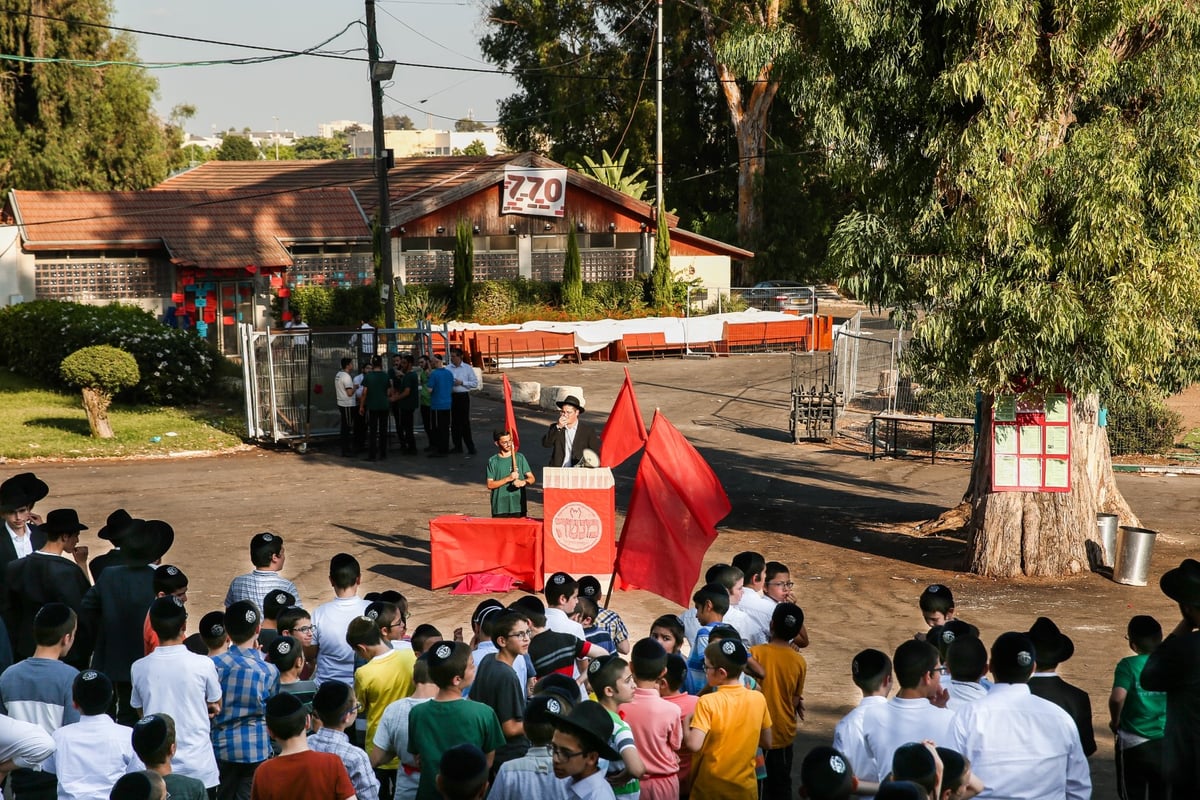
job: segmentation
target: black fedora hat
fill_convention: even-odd
[[[611,760],[619,759],[621,755],[607,743],[612,735],[613,723],[608,711],[598,702],[587,700],[576,705],[568,715],[549,713],[545,715],[552,719],[556,728],[562,728],[579,737],[589,752],[594,749],[604,758]]]
[[[76,533],[84,530],[88,530],[88,526],[82,524],[75,509],[55,509],[48,513],[44,522],[39,528],[44,533],[63,534]]]
[[[576,408],[581,415],[585,411],[585,407],[578,397],[574,395],[568,395],[562,400],[555,403],[560,409],[565,405],[570,405]]]
[[[1179,566],[1164,573],[1160,579],[1160,587],[1164,594],[1175,601],[1189,605],[1200,605],[1200,562],[1194,559],[1185,559]]]
[[[119,543],[132,524],[136,521],[125,509],[121,508],[114,511],[108,515],[106,522],[97,533],[98,538]]]
[[[32,471],[15,475],[0,483],[0,510],[8,512],[24,506],[32,506],[47,496],[49,492],[48,484],[38,479]]]
[[[1062,633],[1054,622],[1046,617],[1038,617],[1027,634],[1034,645],[1036,656],[1035,660],[1038,665],[1047,665],[1063,663],[1071,658],[1074,652],[1073,641],[1066,635]]]
[[[166,521],[156,520],[135,520],[124,536],[121,548],[129,565],[141,565],[153,563],[161,559],[170,548],[174,540],[174,530]]]

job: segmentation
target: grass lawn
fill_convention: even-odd
[[[164,455],[175,452],[220,450],[237,446],[242,442],[234,432],[241,419],[237,409],[200,407],[189,408],[113,405],[108,412],[116,438],[106,440],[92,437],[79,394],[66,394],[42,388],[34,382],[5,370],[0,370],[0,456],[11,459],[44,458],[80,458]]]

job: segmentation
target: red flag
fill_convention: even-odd
[[[602,466],[612,468],[617,467],[645,444],[648,439],[644,423],[635,395],[631,379],[626,367],[624,383],[617,396],[604,429],[601,444],[600,462]]]
[[[503,390],[505,406],[505,427],[511,434],[513,441],[513,448],[514,454],[519,448],[519,436],[512,403],[512,398],[511,389],[507,375],[503,375]],[[514,455],[514,465],[516,463]]]
[[[715,525],[732,510],[727,495],[708,463],[663,415],[656,411],[639,468],[619,544],[615,570],[624,582],[645,589],[685,607],[689,605],[705,553],[716,537]]]

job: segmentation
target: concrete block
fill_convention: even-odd
[[[541,396],[542,386],[540,382],[529,381],[531,382],[510,382],[513,403],[530,404],[538,404]]]
[[[569,395],[575,395],[586,407],[587,401],[581,386],[542,386],[540,393],[539,405],[544,409],[551,410],[557,410],[557,402],[561,401]]]

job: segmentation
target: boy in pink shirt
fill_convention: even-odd
[[[679,796],[679,750],[682,744],[682,723],[680,709],[660,696],[658,686],[666,674],[667,654],[662,645],[653,639],[647,638],[639,641],[633,646],[631,667],[636,686],[633,701],[623,708],[624,721],[630,726],[646,771],[640,782],[641,800],[677,800]]]
[[[681,725],[681,729],[686,730],[690,725],[691,718],[699,697],[682,691],[687,671],[686,659],[680,655],[672,653],[667,655],[663,677],[658,684],[660,697],[675,706]],[[681,745],[677,749],[679,765],[678,776],[679,798],[687,798],[690,793],[690,778],[692,758],[691,751]]]

